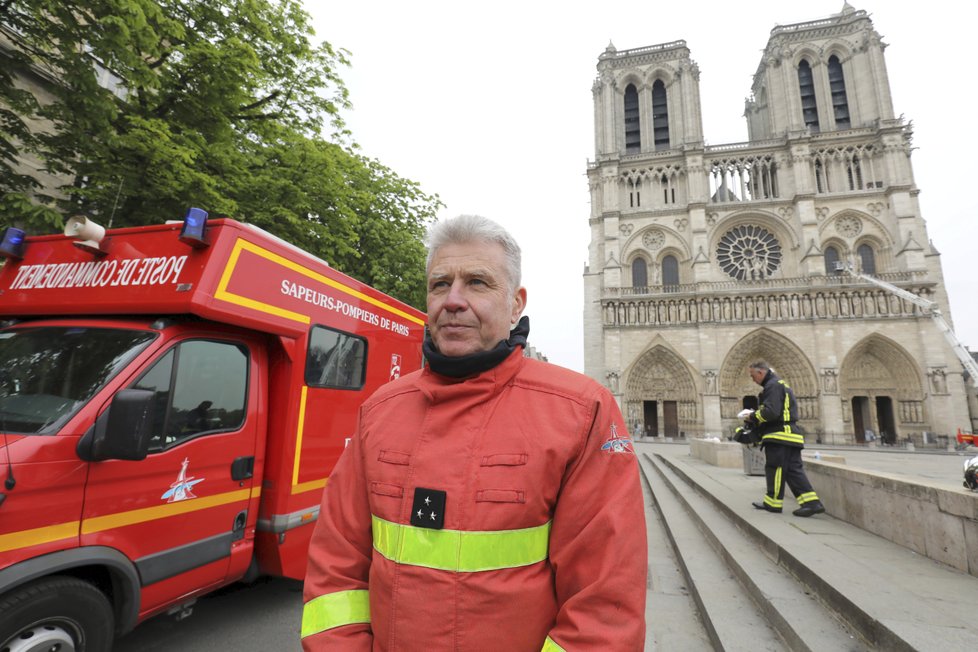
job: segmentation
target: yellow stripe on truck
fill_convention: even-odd
[[[4,534],[0,534],[0,552],[29,547],[66,539],[78,537],[79,527],[79,520]]]
[[[249,500],[251,496],[251,488],[246,488],[230,492],[171,503],[91,518],[83,520],[81,530],[83,534],[88,534],[197,511],[236,502]]]

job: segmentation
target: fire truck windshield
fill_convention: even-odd
[[[54,434],[63,425],[117,373],[157,336],[154,332],[106,328],[70,327],[33,327],[27,326],[0,332],[0,431],[18,434]]]

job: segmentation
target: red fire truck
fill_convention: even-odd
[[[225,584],[266,574],[301,579],[323,487],[355,424],[358,406],[377,386],[420,367],[424,314],[329,267],[326,263],[257,228],[227,218],[207,221],[205,212],[192,208],[183,222],[105,231],[83,218],[71,218],[64,235],[28,237],[8,228],[0,251],[6,258],[0,277],[0,383],[0,650],[109,650],[114,638],[160,612],[185,613],[196,598]]]

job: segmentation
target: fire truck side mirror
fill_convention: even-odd
[[[99,417],[94,425],[79,442],[77,449],[79,457],[86,461],[102,461],[112,459],[138,461],[147,457],[154,419],[155,407],[155,392],[150,390],[130,389],[122,389],[114,397],[109,408]]]

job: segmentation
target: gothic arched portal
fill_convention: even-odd
[[[821,422],[818,398],[818,384],[815,370],[802,350],[789,339],[767,328],[761,328],[745,336],[728,352],[720,372],[720,401],[721,417],[725,429],[731,429],[740,423],[736,415],[743,407],[744,397],[757,395],[761,388],[748,377],[747,369],[750,363],[760,360],[768,362],[778,375],[790,385],[799,403],[801,425],[807,432],[814,433]]]
[[[658,344],[639,356],[627,374],[624,395],[624,412],[630,428],[634,430],[636,423],[646,435],[684,436],[699,432],[702,428],[698,409],[699,394],[692,371],[677,354],[665,346]]]
[[[866,432],[870,431],[885,443],[894,443],[898,436],[929,430],[924,409],[926,395],[921,383],[922,374],[912,357],[898,343],[878,334],[871,334],[855,345],[845,356],[839,373],[840,397],[842,404],[843,426],[852,433],[856,441],[866,441]],[[936,386],[944,379],[939,370],[931,377]]]

